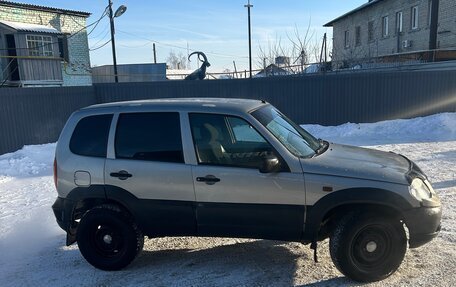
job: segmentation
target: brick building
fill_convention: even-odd
[[[86,22],[91,13],[5,1],[0,1],[0,81],[1,85],[18,86],[59,86],[92,85],[92,79],[90,69],[90,62]]]
[[[429,61],[439,61],[456,59],[456,0],[370,0],[369,2],[327,23],[324,27],[333,27],[333,67],[337,68],[355,66],[359,64],[374,62]]]

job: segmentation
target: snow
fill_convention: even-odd
[[[51,207],[57,195],[53,183],[52,172],[55,144],[27,146],[17,152],[0,155],[0,286],[224,286],[285,286],[296,285],[327,286],[358,286],[340,274],[331,262],[327,240],[319,244],[319,263],[314,263],[312,251],[302,244],[262,240],[182,237],[152,239],[146,240],[144,251],[127,269],[116,272],[106,272],[95,269],[82,258],[76,245],[65,247],[65,233],[57,226]],[[303,125],[316,136],[334,142],[358,145],[405,154],[416,162],[428,175],[444,205],[441,233],[435,240],[421,248],[409,250],[402,265],[394,275],[385,280],[366,286],[456,286],[456,206],[456,113],[445,113],[417,119],[388,121],[370,124],[357,124],[349,123],[334,127],[324,127],[317,125]]]
[[[22,23],[18,22],[6,21],[2,20],[0,23],[10,27],[18,31],[31,32],[45,33],[58,34],[62,34],[61,32],[54,28],[43,25],[35,24]]]
[[[348,123],[334,127],[325,127],[317,125],[302,125],[302,127],[315,136],[324,139],[333,141],[338,143],[356,145],[374,145],[403,143],[426,142],[438,142],[456,140],[456,113],[443,113],[440,114],[412,119],[404,119],[385,121],[374,123],[360,123],[362,124]]]

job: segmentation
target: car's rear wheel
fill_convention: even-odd
[[[119,270],[125,267],[132,262],[142,249],[144,242],[144,236],[130,216],[115,206],[109,205],[104,205],[89,210],[82,218],[78,227],[77,234],[77,241],[81,253],[86,260],[95,267],[104,270]]]
[[[330,253],[333,261],[338,270],[348,277],[354,280],[364,282],[369,282],[381,280],[393,274],[401,264],[407,249],[407,238],[402,223],[398,220],[393,219],[372,214],[352,213],[341,219],[330,237]]]

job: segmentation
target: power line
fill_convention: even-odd
[[[150,45],[150,42],[146,42],[146,43],[140,45],[130,46],[132,45],[119,44],[117,45],[127,48],[139,48],[144,47]]]
[[[107,16],[108,11],[107,6],[104,11],[94,26],[91,30],[91,31],[87,33],[87,36],[89,36],[96,28],[101,20],[106,16]]]
[[[95,25],[90,32],[87,33],[87,35],[90,35],[96,28],[98,24],[101,20],[101,19],[107,15],[107,7],[105,7],[105,9],[99,19],[97,20]],[[85,28],[85,26],[74,19],[72,15],[67,15],[73,22],[82,27]]]
[[[89,49],[89,51],[94,51],[100,49],[105,46],[112,41],[111,40],[110,38],[109,40],[102,44],[101,46],[94,48]]]
[[[104,35],[101,37],[105,37],[109,31],[109,24],[106,24],[102,30],[96,35],[91,37],[87,37],[90,39],[96,39],[100,38],[101,35]]]
[[[129,32],[124,31],[119,29],[116,30],[122,33],[129,35],[134,37],[143,39],[144,40],[164,46],[180,49],[187,51],[187,48],[182,46],[171,44],[166,43],[158,41],[139,35]],[[248,56],[242,56],[226,54],[215,52],[205,52],[205,54],[230,58],[241,58],[248,59]],[[193,52],[198,51],[193,49],[188,49],[189,51]]]
[[[106,33],[95,43],[92,45],[95,46],[99,44],[99,43],[105,40],[107,35],[108,35],[110,31],[108,30],[106,30]]]

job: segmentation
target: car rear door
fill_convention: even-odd
[[[196,231],[196,225],[194,208],[195,198],[192,176],[191,166],[185,164],[182,145],[180,115],[176,112],[143,112],[139,113],[122,113],[115,116],[111,129],[108,152],[105,169],[106,197],[123,202],[135,216],[144,232],[149,235],[193,235]]]
[[[282,160],[283,168],[282,172],[265,174],[258,172],[262,157],[273,154],[280,156],[264,138],[245,120],[238,117],[214,114],[190,113],[189,119],[197,161],[197,165],[193,166],[193,179],[195,188],[198,234],[208,236],[219,236],[297,240],[301,238],[304,224],[305,200],[304,178],[302,173],[293,173],[288,170],[286,163]]]

